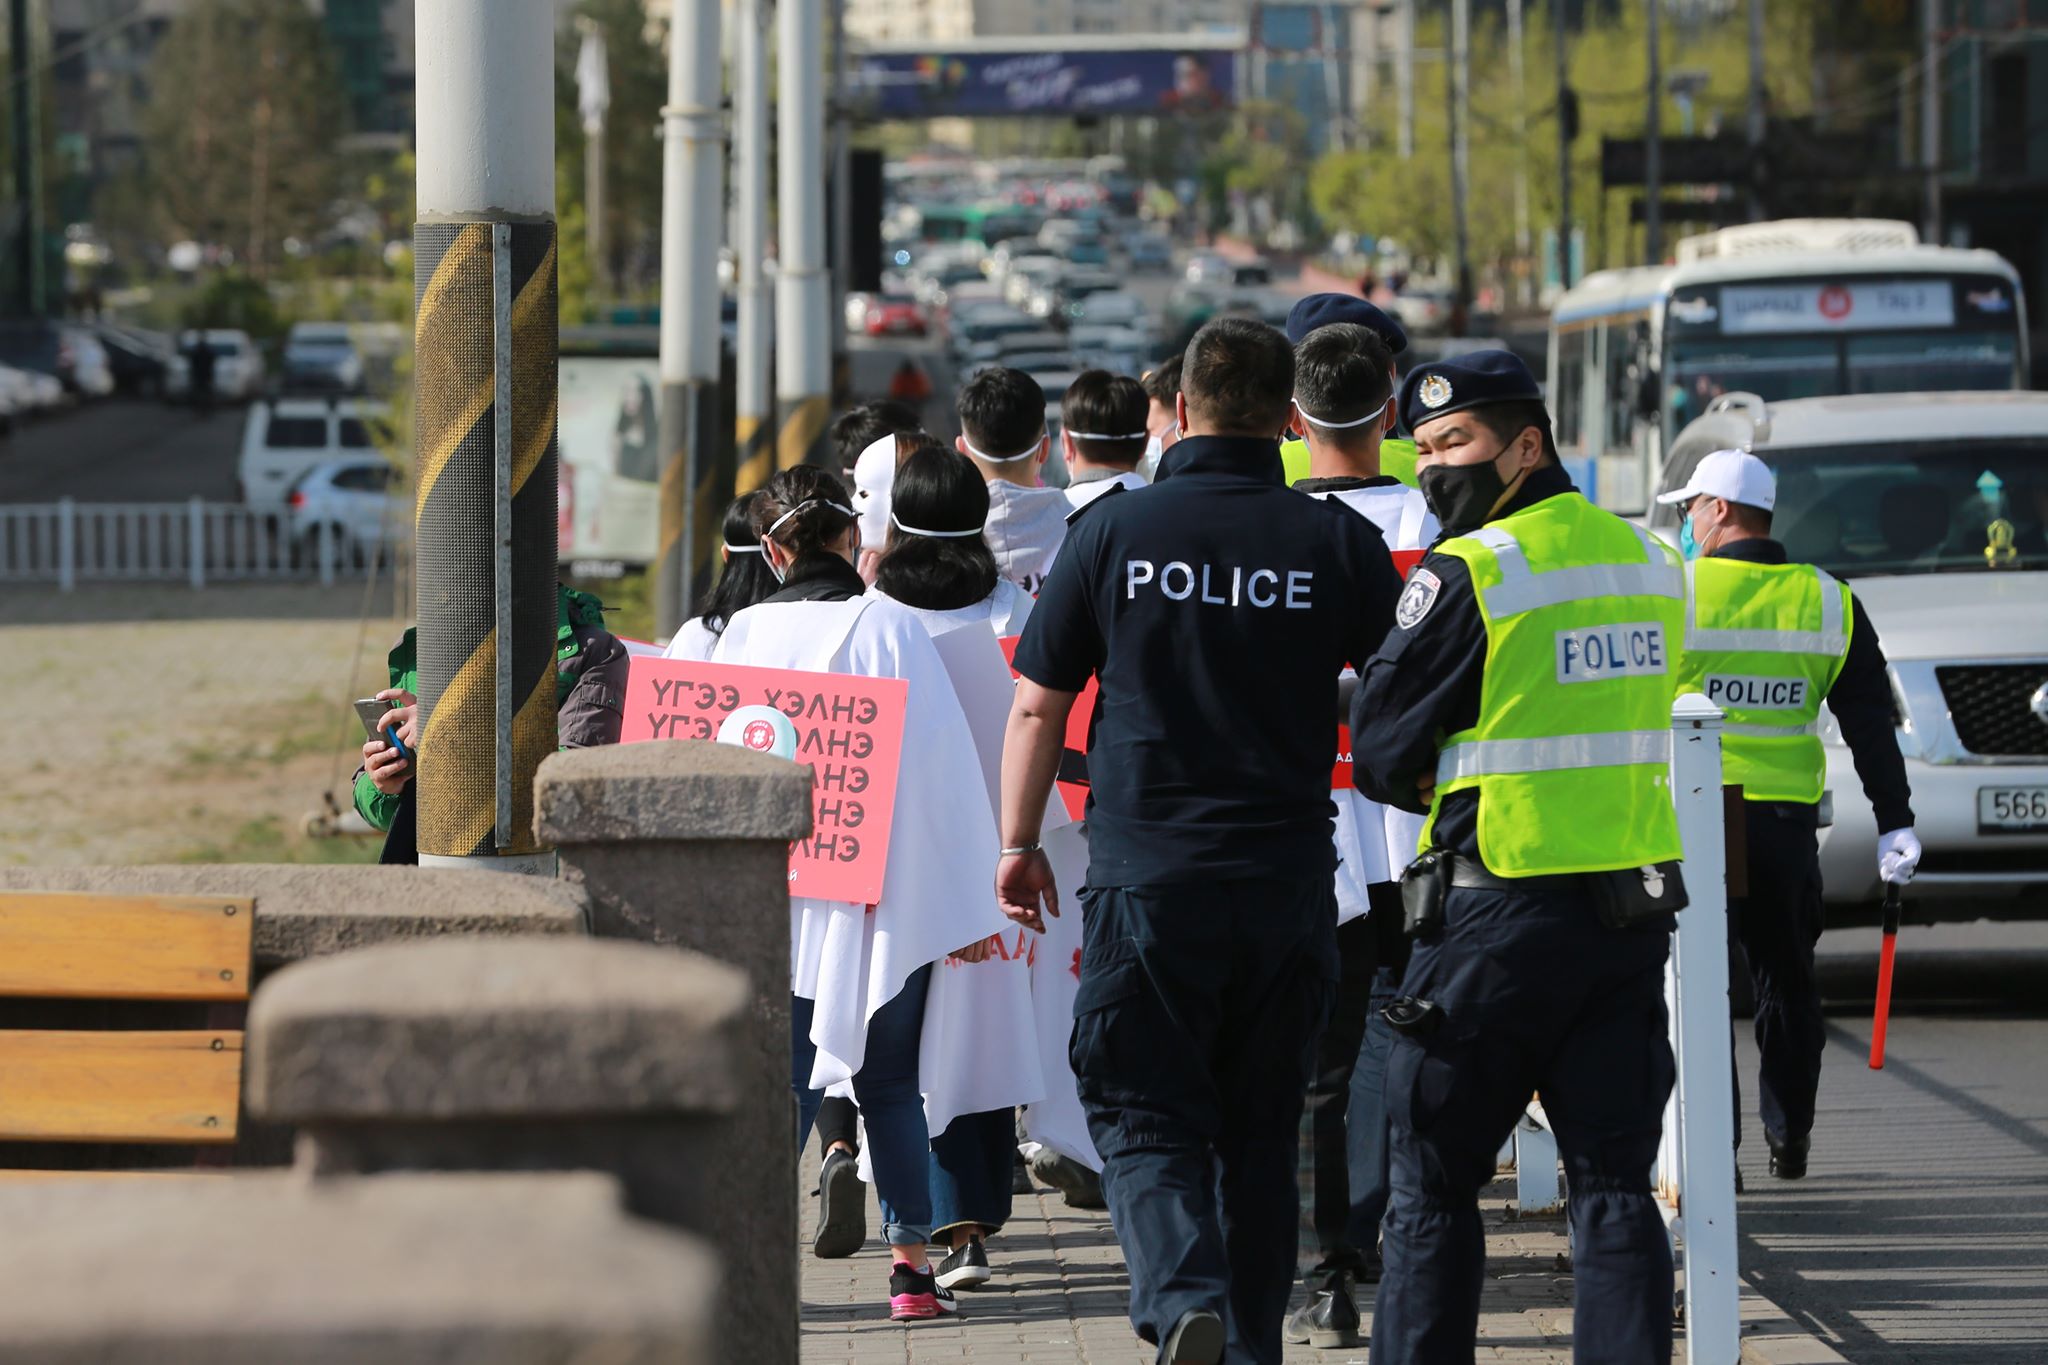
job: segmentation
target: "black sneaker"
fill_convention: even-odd
[[[952,1316],[960,1313],[959,1303],[950,1290],[934,1281],[933,1301],[937,1305],[940,1317]]]
[[[1225,1332],[1221,1317],[1212,1311],[1196,1309],[1185,1313],[1167,1337],[1161,1359],[1171,1365],[1219,1365],[1223,1359],[1225,1346]]]
[[[895,1262],[890,1279],[891,1319],[899,1321],[925,1320],[939,1317],[944,1310],[938,1297],[939,1292],[929,1265],[915,1270],[904,1262]]]
[[[818,1224],[813,1243],[814,1255],[821,1259],[851,1258],[866,1242],[866,1193],[864,1184],[859,1177],[857,1159],[842,1149],[832,1149],[826,1156],[821,1169],[819,1192],[820,1204]]]
[[[1012,1195],[1031,1195],[1036,1193],[1036,1188],[1033,1182],[1028,1164],[1020,1151],[1015,1151],[1013,1155],[1012,1188]]]
[[[981,1237],[975,1236],[951,1252],[940,1264],[936,1273],[938,1285],[943,1289],[969,1291],[979,1289],[992,1278],[992,1272]]]
[[[1360,1318],[1348,1279],[1341,1279],[1334,1287],[1311,1292],[1306,1303],[1288,1318],[1283,1334],[1286,1341],[1296,1344],[1308,1344],[1318,1349],[1354,1348],[1362,1345],[1360,1334]]]
[[[1810,1147],[1810,1137],[1790,1138],[1782,1144],[1766,1136],[1770,1152],[1769,1170],[1771,1174],[1779,1179],[1794,1180],[1802,1178],[1807,1174]]]
[[[1039,1180],[1062,1191],[1068,1206],[1084,1209],[1102,1209],[1106,1207],[1098,1174],[1076,1160],[1047,1148],[1042,1148],[1031,1160],[1031,1172]]]

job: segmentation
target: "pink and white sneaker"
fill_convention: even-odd
[[[914,1269],[904,1262],[895,1262],[890,1279],[890,1307],[892,1320],[903,1321],[927,1320],[939,1317],[941,1313],[934,1273],[929,1265],[921,1269]]]

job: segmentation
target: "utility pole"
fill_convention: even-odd
[[[734,90],[737,212],[734,244],[738,339],[736,398],[737,492],[748,492],[765,484],[774,471],[772,361],[772,293],[763,264],[768,232],[769,141],[771,134],[766,32],[770,19],[770,0],[741,0],[736,12],[737,38]]]
[[[604,254],[605,133],[610,99],[607,52],[603,32],[593,19],[578,17],[577,27],[582,36],[576,70],[579,113],[585,140],[585,182],[586,250],[600,294],[609,297],[611,281]]]
[[[851,289],[851,158],[850,125],[847,110],[847,49],[845,27],[845,0],[829,0],[831,11],[831,83],[829,112],[829,147],[832,189],[829,198],[832,266],[830,300],[843,300]],[[831,330],[831,395],[834,403],[841,401],[851,390],[844,307],[836,306],[827,309]]]
[[[1576,98],[1569,81],[1569,73],[1565,0],[1552,0],[1554,34],[1558,136],[1559,209],[1556,246],[1558,279],[1560,292],[1571,287],[1571,253],[1572,219],[1571,176],[1572,145],[1576,134]]]
[[[1395,73],[1397,104],[1397,150],[1401,160],[1410,160],[1414,154],[1415,112],[1415,6],[1416,0],[1399,0],[1397,20],[1397,55]]]
[[[1659,12],[1663,0],[1645,0],[1647,11],[1648,54],[1647,101],[1645,136],[1645,253],[1646,263],[1654,265],[1662,261],[1661,150],[1661,106],[1662,90]]]
[[[778,166],[779,266],[776,289],[777,389],[778,408],[777,461],[781,467],[824,462],[824,437],[829,413],[831,322],[830,280],[825,260],[826,218],[824,201],[823,0],[780,0],[778,11]]]
[[[1747,123],[1747,140],[1752,166],[1756,165],[1761,157],[1766,134],[1766,103],[1763,0],[1748,0],[1749,80]],[[1760,221],[1764,216],[1765,208],[1753,182],[1750,190],[1748,212],[1751,221]]]
[[[1921,0],[1923,52],[1922,103],[1922,134],[1925,169],[1925,194],[1923,239],[1938,245],[1942,241],[1941,128],[1941,69],[1942,46],[1939,29],[1939,0]]]
[[[659,521],[655,600],[657,632],[671,636],[689,615],[709,538],[699,534],[705,496],[699,485],[717,447],[720,345],[717,258],[723,215],[723,127],[719,0],[675,0],[671,25],[668,97],[663,116],[663,193],[659,361],[661,392],[659,433],[662,457],[658,495]]]
[[[41,317],[46,310],[43,235],[43,213],[39,105],[29,10],[32,0],[11,0],[9,16],[9,76],[13,98],[10,114],[13,129],[15,189],[18,212],[16,244],[18,277],[16,303],[26,316]]]
[[[1523,18],[1523,0],[1507,0],[1507,31],[1509,48],[1511,95],[1513,100],[1516,149],[1514,185],[1514,214],[1518,277],[1518,302],[1527,302],[1525,295],[1530,284],[1531,246]]]
[[[1469,152],[1470,0],[1451,0],[1451,64],[1449,123],[1451,141],[1456,272],[1453,335],[1464,335],[1473,297],[1471,271],[1468,212],[1469,180]]]
[[[418,653],[420,710],[417,840],[421,863],[550,874],[554,862],[534,838],[534,778],[541,761],[556,750],[557,261],[554,186],[554,7],[551,0],[436,0],[416,5],[417,219],[414,229],[416,304],[415,430]]]

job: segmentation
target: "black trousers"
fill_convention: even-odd
[[[1387,1157],[1383,1054],[1375,1067],[1363,1064],[1369,1034],[1378,1031],[1382,1055],[1391,1042],[1391,1030],[1374,1015],[1396,991],[1408,954],[1397,882],[1369,886],[1370,914],[1338,926],[1336,934],[1340,976],[1328,1024],[1319,1043],[1303,1121],[1304,1177],[1303,1203],[1308,1237],[1306,1249],[1314,1258],[1303,1279],[1311,1291],[1333,1288],[1345,1274],[1361,1277],[1376,1254],[1379,1225],[1387,1199]]]
[[[1582,892],[1556,882],[1557,889],[1501,891],[1453,888],[1446,899],[1444,928],[1415,946],[1402,991],[1441,1006],[1441,1025],[1429,1036],[1397,1039],[1385,1083],[1392,1144],[1392,1197],[1383,1225],[1383,1268],[1372,1325],[1371,1365],[1473,1365],[1486,1247],[1476,1195],[1494,1176],[1497,1155],[1533,1092],[1540,1091],[1567,1170],[1574,1257],[1574,1360],[1581,1365],[1649,1365],[1670,1360],[1673,1334],[1673,1265],[1665,1228],[1651,1196],[1650,1177],[1675,1068],[1667,1040],[1663,982],[1670,924],[1615,932],[1602,926]]]
[[[1754,1031],[1760,1054],[1759,1105],[1763,1125],[1771,1140],[1781,1144],[1809,1136],[1814,1123],[1825,1030],[1815,970],[1815,949],[1823,924],[1822,887],[1817,850],[1816,807],[1788,802],[1747,802],[1746,809],[1748,895],[1733,900],[1729,923],[1748,965],[1755,1000]],[[1738,1075],[1736,1135],[1740,1138],[1740,1087]]]
[[[1094,1144],[1104,1160],[1102,1186],[1130,1276],[1130,1317],[1141,1338],[1158,1345],[1189,1310],[1214,1310],[1226,1323],[1230,1365],[1278,1365],[1295,1261],[1298,1127],[1315,1048],[1337,979],[1334,888],[1329,872],[1301,878],[1083,890],[1084,947],[1070,1054]]]

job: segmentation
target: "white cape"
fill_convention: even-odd
[[[1332,798],[1338,809],[1333,826],[1333,839],[1339,861],[1335,882],[1339,925],[1361,917],[1369,912],[1367,886],[1396,880],[1418,853],[1425,817],[1374,802],[1354,789],[1333,789]],[[1345,503],[1378,526],[1390,551],[1425,549],[1437,537],[1440,527],[1418,491],[1404,486],[1380,486],[1312,495]]]
[[[874,594],[846,601],[760,604],[734,615],[712,656],[716,662],[904,679],[910,685],[884,895],[876,907],[792,896],[792,992],[816,1003],[810,1038],[818,1047],[810,1085],[826,1089],[851,1078],[863,1065],[867,1021],[901,989],[911,972],[1008,927],[990,892],[997,838],[970,732],[939,655],[924,629],[907,610]],[[951,1078],[920,1071],[928,1116],[950,1117],[1015,1101],[983,1104],[981,1094],[953,1095]],[[942,965],[934,970],[934,991],[950,972]]]
[[[1002,954],[974,967],[940,967],[927,1013],[925,1065],[958,1069],[957,1092],[1015,1090],[1013,1068],[1030,1067],[1037,1080],[1031,1094],[957,1110],[954,1115],[1023,1104],[1026,1137],[1099,1169],[1068,1057],[1082,939],[1079,894],[1088,863],[1085,837],[1056,790],[1049,799],[1040,834],[1054,869],[1063,914],[1047,920],[1043,936],[1013,925],[1000,941]],[[1028,617],[1031,599],[1006,581],[981,603],[950,611],[904,608],[924,621],[948,670],[974,736],[992,811],[998,810],[1002,749],[1016,683],[995,642]],[[964,1073],[987,1072],[976,1080]]]

